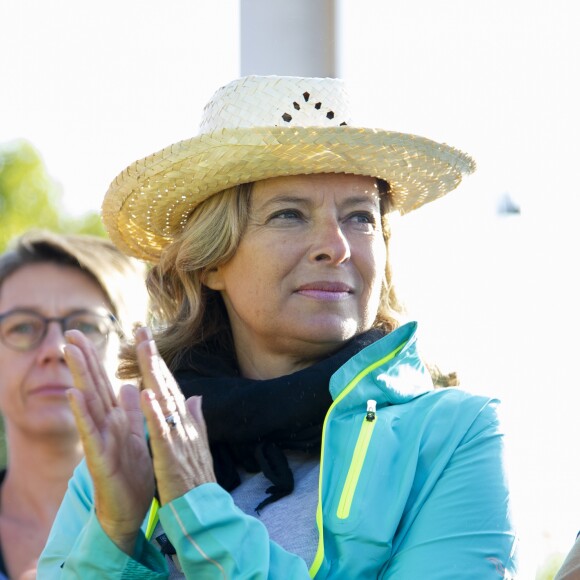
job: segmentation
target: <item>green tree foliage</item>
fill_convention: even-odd
[[[61,206],[61,191],[57,183],[50,177],[38,152],[31,144],[23,140],[0,144],[0,253],[4,250],[10,239],[31,228],[44,228],[64,232],[90,233],[104,236],[105,232],[98,214],[90,213],[78,218],[69,217]]]

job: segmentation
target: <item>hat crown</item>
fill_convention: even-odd
[[[350,106],[345,84],[341,79],[304,77],[258,76],[248,76],[233,81],[216,91],[204,109],[200,126],[200,133],[205,134],[228,129],[259,127],[333,127],[350,124]]]

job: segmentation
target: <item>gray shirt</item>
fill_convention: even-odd
[[[272,484],[262,473],[255,474],[241,473],[242,482],[231,494],[236,505],[244,512],[260,520],[268,531],[269,537],[287,551],[296,554],[304,560],[309,568],[316,554],[318,543],[318,531],[316,525],[316,512],[318,497],[319,459],[300,452],[287,453],[290,467],[293,471],[295,483],[294,492],[273,503],[265,506],[258,515],[254,509],[267,495],[265,490]],[[174,580],[185,578],[176,557],[165,556],[169,569],[169,579]],[[153,535],[153,542],[158,545],[157,539],[164,532],[159,521]]]
[[[318,531],[316,525],[316,512],[318,497],[319,458],[298,452],[287,453],[290,467],[294,473],[295,487],[293,492],[277,501],[264,507],[258,515],[254,509],[267,495],[265,491],[272,483],[261,473],[255,474],[242,474],[242,483],[232,493],[235,504],[244,512],[259,519],[267,528],[270,538],[286,550],[300,556],[310,567],[314,559],[318,544]]]

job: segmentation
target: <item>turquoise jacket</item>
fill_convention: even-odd
[[[245,579],[356,578],[457,580],[511,578],[515,573],[515,535],[510,516],[510,496],[504,468],[504,442],[496,411],[497,401],[453,389],[433,389],[431,378],[416,350],[416,323],[409,323],[359,352],[333,375],[330,386],[333,402],[325,419],[320,470],[319,503],[316,516],[319,533],[318,553],[309,571],[304,561],[271,541],[262,522],[236,508],[229,494],[216,484],[203,484],[159,509],[160,522],[174,547],[187,579]],[[38,577],[44,580],[55,578],[124,578],[165,579],[168,573],[164,558],[146,538],[147,519],[132,557],[122,552],[106,537],[94,513],[92,482],[83,461],[74,474],[39,563]]]

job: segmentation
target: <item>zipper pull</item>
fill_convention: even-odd
[[[374,421],[376,417],[376,407],[377,403],[376,401],[371,399],[367,401],[366,420],[370,422]]]

